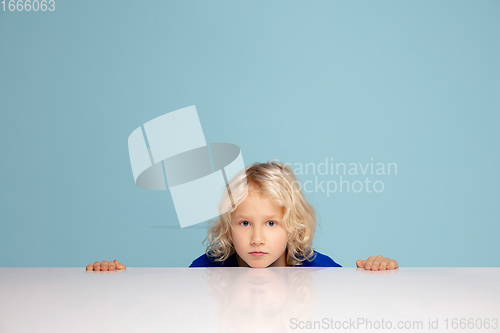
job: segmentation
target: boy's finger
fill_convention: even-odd
[[[386,270],[387,266],[390,262],[390,259],[388,258],[384,258],[381,262],[379,268],[379,270]]]
[[[108,261],[103,260],[101,263],[101,270],[103,271],[107,271],[108,269]]]
[[[371,266],[371,270],[374,271],[380,270],[379,269],[380,265],[380,261],[376,260],[374,260]]]
[[[120,263],[116,260],[114,260],[115,264],[117,269],[121,270],[122,269],[126,269],[126,266]]]
[[[356,261],[356,264],[358,268],[363,268],[365,266],[366,260],[365,260],[360,259]]]
[[[92,264],[88,264],[86,267],[86,270],[93,270],[94,268]]]
[[[371,268],[374,272],[375,271],[379,270],[380,265],[384,257],[380,255],[378,255],[373,261],[372,266],[371,264]]]
[[[395,269],[396,265],[396,262],[393,260],[391,260],[387,266],[387,269],[390,270]]]
[[[376,257],[370,256],[367,260],[365,264],[365,268],[366,270],[370,270],[372,265],[375,258]]]
[[[101,263],[97,261],[95,262],[94,263],[94,271],[100,271],[101,269],[100,264]]]
[[[115,265],[114,261],[110,261],[108,265],[108,270],[110,271],[115,270]]]

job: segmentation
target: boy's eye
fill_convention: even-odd
[[[270,221],[266,223],[271,227],[274,227],[276,224],[276,222],[272,221]]]
[[[248,226],[249,224],[249,222],[248,221],[244,221],[240,223],[242,226]]]

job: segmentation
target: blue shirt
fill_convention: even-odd
[[[236,253],[232,254],[228,259],[222,262],[213,261],[209,256],[205,253],[193,261],[189,267],[239,267],[237,260]],[[314,252],[316,255],[314,260],[310,261],[306,260],[302,262],[303,264],[299,266],[293,266],[296,267],[343,267],[338,264],[329,257],[328,256],[315,251]]]

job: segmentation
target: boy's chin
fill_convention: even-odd
[[[267,268],[269,265],[261,263],[254,263],[251,265],[249,265],[249,267],[254,268]]]

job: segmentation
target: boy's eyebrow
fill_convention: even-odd
[[[268,215],[270,216],[266,216],[263,218],[268,219],[278,219],[279,217],[275,215]],[[241,215],[235,215],[234,218],[248,219],[252,219],[251,218]]]

